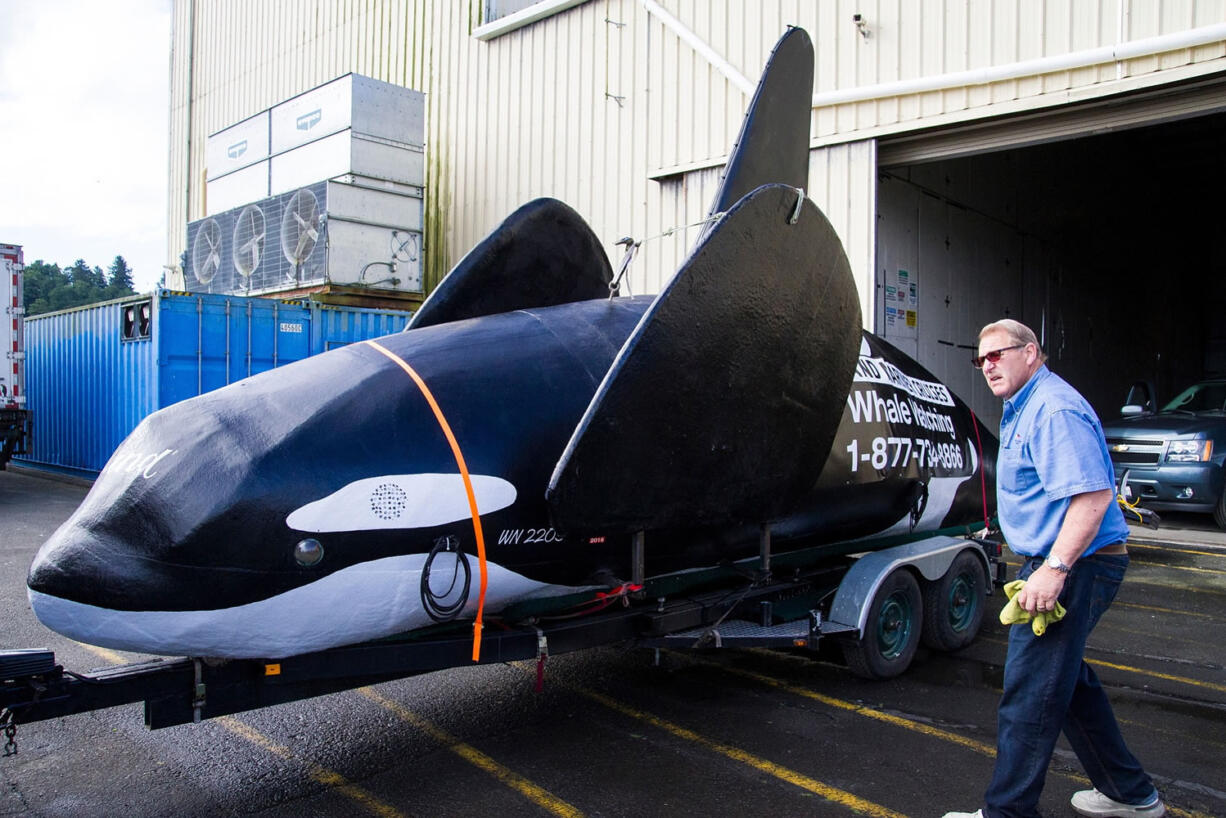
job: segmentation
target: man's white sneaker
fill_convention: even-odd
[[[973,812],[947,812],[942,818],[984,818],[982,811],[982,808]]]
[[[1093,818],[1159,818],[1167,813],[1165,806],[1157,795],[1154,800],[1144,805],[1131,805],[1115,801],[1096,789],[1076,792],[1071,799],[1071,804],[1074,810],[1081,815]]]

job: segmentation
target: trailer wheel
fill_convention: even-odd
[[[923,589],[924,621],[922,640],[928,647],[942,651],[953,651],[967,646],[976,636],[982,624],[986,602],[986,579],[981,560],[972,553],[965,551],[955,558],[947,572],[938,580],[925,584]]]
[[[887,679],[901,674],[911,663],[919,643],[923,616],[923,601],[918,582],[908,570],[901,568],[891,573],[877,590],[872,600],[864,631],[858,640],[844,643],[844,654],[849,667],[856,675],[869,679]]]

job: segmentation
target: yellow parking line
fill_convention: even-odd
[[[1086,659],[1087,663],[1095,665],[1165,680],[1209,689],[1220,692],[1226,692],[1226,685],[1217,684],[1179,676],[1141,669],[1094,659]]]
[[[110,663],[118,665],[127,663],[127,659],[117,652],[101,647],[80,642],[74,642],[89,652]]]
[[[402,814],[392,807],[383,803],[361,788],[351,783],[339,774],[308,761],[303,760],[313,780],[329,788],[334,789],[377,815],[387,818],[399,818]],[[230,716],[222,716],[214,720],[224,728],[286,761],[296,760],[292,750],[275,742],[258,731]],[[108,662],[117,665],[126,663],[127,659],[119,653],[102,647],[76,642],[81,647]]]
[[[449,750],[475,766],[492,775],[502,783],[518,792],[541,807],[563,818],[582,818],[583,812],[522,776],[505,767],[490,757],[439,728],[431,722],[368,687],[359,688],[359,693],[430,736]]]
[[[1123,718],[1116,712],[1116,719],[1119,725],[1135,729],[1139,732],[1162,735],[1179,742],[1186,742],[1188,738],[1187,734],[1178,730],[1167,729],[1151,722],[1144,722]],[[1199,732],[1195,737],[1197,743],[1226,749],[1226,743],[1218,735]]]
[[[311,762],[302,760],[313,780],[344,795],[376,815],[392,818],[398,818],[403,815],[393,807],[382,802],[360,787],[353,784],[339,774]],[[292,750],[274,741],[248,725],[230,716],[222,716],[214,720],[227,730],[286,761],[297,761],[296,757]]]
[[[1085,658],[1086,663],[1093,665],[1179,683],[1197,687],[1201,687],[1221,692],[1226,692],[1226,685],[1210,682],[1123,665],[1116,664],[1097,659]],[[1007,642],[1002,640],[980,637],[980,641],[1007,647]]]
[[[690,659],[694,662],[715,667],[729,673],[751,679],[796,695],[811,699],[832,708],[843,710],[967,747],[990,757],[995,757],[995,749],[992,745],[947,731],[847,701],[824,695],[809,689],[796,686],[763,674],[700,660]]]
[[[1164,578],[1154,574],[1142,574],[1134,575],[1130,573],[1127,580],[1130,585],[1145,589],[1156,588],[1166,590],[1175,590],[1181,595],[1191,595],[1219,599],[1223,597],[1223,593],[1211,587],[1194,587],[1184,583],[1184,579],[1177,577],[1172,577],[1166,582]]]
[[[764,675],[725,666],[717,663],[686,657],[690,662],[714,667],[733,674],[744,676],[792,693],[816,700],[824,704],[888,723],[900,727],[964,746],[993,758],[996,754],[993,746],[903,718],[884,713],[849,702],[818,694],[808,689],[795,686]],[[1168,814],[1182,818],[1213,818],[1195,811],[1190,812],[1167,804]],[[1083,775],[1066,771],[1052,771],[1080,785],[1091,785],[1091,781]],[[769,651],[754,648],[751,652],[771,655]]]
[[[791,769],[754,755],[738,748],[715,741],[669,721],[631,707],[600,693],[587,689],[570,687],[574,691],[591,699],[610,709],[663,730],[674,736],[693,743],[765,773],[852,810],[862,815],[877,816],[881,818],[906,818],[901,814],[875,803],[823,783]]]
[[[1143,605],[1135,603],[1123,602],[1118,600],[1114,602],[1112,607],[1122,607],[1131,608],[1181,616],[1192,616],[1217,620],[1217,615],[1186,610],[1178,610],[1155,606]]]
[[[1173,552],[1183,554],[1208,556],[1215,557],[1226,557],[1226,552],[1202,551],[1174,545],[1170,546],[1161,546],[1137,543],[1128,541],[1127,546],[1130,550],[1134,548],[1139,549],[1166,552]]]
[[[1132,637],[1145,636],[1158,640],[1168,649],[1173,645],[1185,645],[1195,648],[1204,647],[1204,638],[1192,632],[1191,635],[1196,638],[1183,638],[1170,635],[1162,631],[1161,625],[1156,625],[1157,633],[1149,633],[1144,629],[1134,624],[1121,621],[1117,619],[1111,620],[1104,619],[1097,624],[1094,631],[1095,635],[1107,632],[1117,633]],[[1144,659],[1146,654],[1134,654]],[[1120,603],[1114,603],[1113,609]],[[1118,654],[1123,651],[1112,651]]]
[[[1145,562],[1140,564],[1162,569],[1183,571],[1206,574],[1226,575],[1226,570],[1188,566],[1183,566],[1171,565],[1160,562]]]

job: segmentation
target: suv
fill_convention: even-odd
[[[1144,383],[1133,385],[1121,419],[1102,424],[1121,494],[1128,502],[1137,502],[1148,509],[1212,513],[1218,526],[1226,529],[1226,496],[1222,493],[1226,482],[1226,379],[1202,381],[1187,388],[1155,413],[1152,387]]]

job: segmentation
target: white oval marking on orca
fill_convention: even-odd
[[[286,518],[287,526],[298,531],[321,533],[370,530],[427,528],[470,519],[471,513],[462,477],[458,474],[425,474],[385,475],[357,480],[326,496],[295,509]],[[491,513],[512,505],[518,494],[513,484],[498,477],[473,474],[471,480],[479,514]]]

